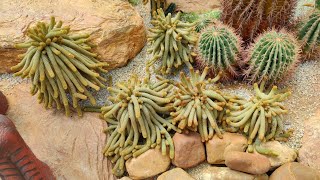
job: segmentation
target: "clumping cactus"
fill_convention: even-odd
[[[276,28],[278,29],[292,26],[291,25],[293,20],[297,0],[240,0],[236,1],[226,0],[222,0],[222,21],[227,24],[235,28],[241,36],[247,45],[248,44],[253,41],[258,34],[271,28]]]
[[[180,21],[180,17],[181,13],[179,12],[175,17],[171,17],[170,12],[166,17],[162,9],[158,9],[158,15],[155,14],[155,19],[150,22],[154,27],[149,29],[150,33],[148,36],[148,40],[151,44],[152,48],[147,51],[150,53],[152,53],[153,57],[151,60],[147,61],[147,71],[151,65],[152,67],[156,61],[160,59],[162,60],[162,64],[158,70],[163,74],[170,74],[172,67],[177,68],[184,63],[190,66],[193,61],[192,55],[194,55],[190,49],[189,45],[194,45],[197,41],[197,35],[194,30],[194,24],[190,23],[185,23]]]
[[[196,23],[195,29],[197,33],[198,32],[199,32],[210,25],[210,24],[214,24],[215,21],[219,19],[220,19],[221,13],[221,11],[219,10],[214,10],[203,13],[197,13],[193,12],[189,13],[183,13],[181,19],[184,21],[191,23]]]
[[[167,7],[167,3],[166,0],[150,0],[151,12],[152,17],[154,18],[155,16],[154,17],[154,12],[155,12],[159,9],[165,9]],[[143,0],[143,4],[146,4],[150,1],[148,0]]]
[[[249,79],[252,82],[256,82],[260,83],[265,77],[269,85],[279,80],[289,73],[297,64],[299,61],[299,47],[294,36],[288,33],[283,30],[279,31],[271,30],[273,31],[266,32],[260,35],[249,49],[247,57],[246,62],[249,66],[245,73],[245,77]]]
[[[13,75],[20,76],[23,78],[27,77],[32,80],[32,84],[31,95],[38,93],[38,98],[40,103],[44,103],[46,108],[50,108],[55,107],[59,109],[63,106],[68,117],[70,114],[70,106],[76,109],[80,117],[82,113],[79,101],[89,99],[92,105],[96,105],[96,101],[89,89],[91,88],[97,91],[104,87],[103,82],[107,81],[98,73],[108,72],[102,68],[107,67],[107,63],[100,62],[96,59],[98,55],[89,51],[94,46],[89,43],[89,34],[73,34],[69,33],[70,27],[62,27],[62,21],[56,22],[54,17],[52,17],[50,23],[38,22],[36,26],[28,28],[27,36],[30,38],[27,42],[15,45],[16,48],[28,48],[27,52],[19,56],[23,58],[20,63],[10,69],[17,72]],[[69,102],[68,97],[70,95],[72,102]]]
[[[240,38],[235,34],[233,29],[227,26],[220,23],[209,27],[203,30],[200,35],[197,45],[197,63],[203,64],[199,67],[209,66],[212,70],[215,75],[220,72],[223,72],[223,77],[235,76],[238,74],[236,70],[237,62],[239,58],[239,54],[241,51],[241,42]]]

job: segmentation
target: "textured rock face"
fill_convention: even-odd
[[[259,154],[255,154],[243,152],[239,152],[234,151],[226,153],[225,160],[225,164],[230,168],[235,170],[244,172],[252,174],[258,174],[256,175],[263,174],[267,172],[268,172],[271,166],[269,160],[264,156]]]
[[[152,177],[165,171],[169,168],[170,164],[170,159],[167,155],[163,156],[160,150],[155,149],[151,149],[136,158],[129,159],[126,163],[126,168],[130,178],[135,179],[145,179],[151,177]]]
[[[319,149],[320,139],[320,111],[318,111],[317,115],[307,120],[305,120],[304,124],[305,132],[304,130],[304,135],[302,141],[302,146],[300,150],[299,151],[299,159],[298,157],[299,162],[303,164],[311,167],[316,169],[320,171],[320,153]]]
[[[207,162],[211,164],[224,164],[225,158],[225,153],[231,151],[238,151],[243,152],[245,149],[247,145],[247,139],[243,135],[235,133],[229,133],[227,132],[223,134],[223,139],[220,139],[216,134],[210,141],[206,142]]]
[[[175,168],[173,169],[168,171],[160,175],[157,179],[158,180],[194,180],[194,178],[193,178],[186,172],[184,170],[180,168]]]
[[[24,41],[27,28],[36,21],[42,20],[49,21],[51,14],[55,16],[57,20],[63,20],[64,23],[71,26],[71,30],[75,32],[83,32],[90,33],[93,44],[98,45],[95,51],[101,55],[101,60],[110,63],[110,69],[123,66],[143,48],[146,40],[146,33],[142,18],[129,3],[118,0],[97,0],[93,1],[81,0],[62,0],[48,1],[26,0],[0,0],[0,57],[1,61],[0,66],[0,73],[7,72],[11,66],[18,63],[17,55],[24,51],[14,49],[13,44]]]
[[[0,91],[0,114],[4,115],[4,113],[5,115],[8,109],[8,102],[4,94]]]
[[[180,10],[184,12],[199,12],[208,11],[213,9],[218,8],[221,6],[219,0],[182,0],[167,0],[168,4],[173,3],[175,3],[177,6],[177,10]]]
[[[2,91],[7,96],[10,106],[7,116],[12,119],[22,137],[36,156],[49,166],[57,179],[115,179],[111,172],[111,165],[103,156],[102,152],[107,138],[103,132],[104,127],[104,123],[98,118],[98,114],[90,113],[85,113],[83,119],[76,116],[70,118],[66,117],[62,111],[50,110],[45,110],[41,104],[38,104],[36,97],[31,96],[29,92],[30,84],[23,83],[15,86],[14,89]],[[0,89],[6,86],[6,81],[0,81]]]
[[[190,132],[187,134],[183,134],[177,133],[173,136],[173,140],[175,149],[175,156],[172,162],[175,166],[182,168],[188,168],[193,167],[204,161],[206,157],[205,156],[205,149],[204,145],[201,141],[201,139],[200,134],[199,134],[195,132]]]
[[[319,171],[316,170],[309,167],[296,162],[291,162],[293,163],[287,163],[283,165],[274,171],[270,177],[270,180],[318,180],[320,179],[320,175]]]

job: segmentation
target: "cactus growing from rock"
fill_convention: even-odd
[[[151,60],[147,61],[147,71],[157,60],[161,59],[162,63],[158,70],[163,74],[169,74],[173,67],[177,68],[184,63],[190,66],[193,61],[192,53],[188,45],[194,45],[197,41],[197,35],[194,30],[194,24],[190,23],[185,23],[180,21],[180,17],[181,13],[179,12],[175,17],[171,17],[170,12],[166,17],[162,9],[157,9],[158,15],[155,14],[155,19],[150,22],[154,27],[149,29],[150,33],[148,36],[148,40],[151,44],[152,48],[147,51],[150,53],[152,53],[153,57]]]
[[[230,25],[236,29],[239,34],[243,37],[243,39],[247,44],[254,40],[254,39],[258,34],[263,32],[268,29],[273,28],[279,29],[290,26],[292,22],[292,18],[294,14],[294,10],[296,6],[296,0],[240,0],[236,1],[224,0],[222,2],[222,21],[225,23]]]
[[[53,16],[50,23],[38,22],[36,26],[28,29],[27,36],[31,39],[23,43],[15,45],[16,48],[28,48],[27,53],[20,55],[22,61],[10,69],[17,72],[13,75],[20,76],[23,78],[27,77],[31,79],[32,83],[32,95],[38,94],[39,102],[43,102],[46,108],[51,108],[55,105],[58,110],[63,106],[67,115],[70,115],[70,105],[74,107],[78,112],[80,117],[82,114],[81,108],[79,104],[79,100],[84,100],[89,99],[92,105],[97,103],[88,88],[91,88],[97,91],[104,86],[102,82],[106,80],[100,76],[98,72],[107,72],[102,68],[107,66],[107,64],[97,61],[97,54],[89,52],[92,45],[88,42],[89,34],[69,34],[70,28],[68,27],[62,27],[62,23],[60,20],[57,24]],[[72,103],[69,102],[68,95],[72,98]]]
[[[279,31],[271,30],[273,31],[266,32],[258,37],[253,44],[249,49],[246,61],[249,66],[245,73],[245,77],[249,79],[252,82],[256,82],[260,83],[265,77],[269,85],[279,80],[289,73],[297,64],[299,61],[299,47],[294,36],[288,33],[283,30]]]
[[[237,75],[236,66],[239,58],[239,54],[241,50],[241,42],[240,38],[235,34],[233,29],[227,26],[220,23],[209,27],[203,30],[200,35],[197,45],[197,61],[202,64],[204,64],[200,66],[209,66],[213,71],[216,76],[219,72],[223,72],[223,77],[232,76]]]

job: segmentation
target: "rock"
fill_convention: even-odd
[[[166,171],[169,168],[170,164],[170,158],[167,156],[163,156],[160,150],[154,149],[150,149],[141,155],[135,158],[130,159],[125,163],[127,171],[131,179],[144,179],[155,176],[156,175]]]
[[[0,73],[8,72],[10,67],[18,63],[17,55],[24,51],[14,49],[12,45],[24,41],[27,28],[35,22],[40,20],[49,21],[51,14],[55,16],[57,20],[62,20],[65,25],[70,25],[72,31],[90,33],[92,42],[98,46],[95,51],[101,55],[101,60],[110,63],[110,69],[123,66],[127,64],[128,60],[136,56],[144,46],[146,39],[146,33],[143,20],[136,10],[127,2],[119,0],[96,0],[92,1],[82,0],[74,1],[62,0],[48,1],[26,0],[2,0],[0,4],[0,57],[1,61],[0,66]]]
[[[167,4],[174,3],[177,5],[177,11],[190,12],[199,12],[208,11],[214,9],[219,8],[221,5],[219,0],[205,0],[207,1],[199,0],[167,0]]]
[[[160,175],[157,179],[158,180],[194,180],[194,178],[193,178],[186,172],[184,170],[180,168],[175,168],[173,169],[168,171]]]
[[[225,156],[224,154],[229,151],[241,151],[241,152],[245,151],[245,150],[247,146],[247,141],[246,137],[240,134],[234,133],[229,133],[227,132],[223,134],[223,139],[220,139],[216,134],[210,141],[206,142],[207,162],[211,164],[224,164]]]
[[[271,174],[270,179],[271,180],[319,180],[320,178],[320,172],[314,169],[296,162],[290,162],[292,163],[287,163],[283,165],[277,169]]]
[[[278,154],[278,156],[273,156],[263,155],[268,158],[271,164],[271,170],[273,170],[282,165],[289,162],[293,162],[296,160],[297,156],[297,154],[294,149],[292,149],[286,146],[281,144],[277,141],[268,141],[270,142],[263,143],[262,142],[261,147],[272,150]],[[256,152],[254,153],[258,154],[260,153]]]
[[[298,161],[303,164],[309,166],[318,170],[320,170],[320,153],[318,145],[320,144],[320,110],[318,114],[318,115],[315,116],[309,119],[304,121],[304,129],[305,127],[304,135],[302,139],[302,146],[299,151],[299,154]]]
[[[5,115],[8,109],[8,102],[5,95],[0,91],[0,114]]]
[[[127,176],[123,177],[120,179],[118,180],[133,180],[129,177],[125,177]]]
[[[208,166],[198,170],[194,176],[192,173],[193,178],[197,179],[206,180],[268,180],[268,176],[267,174],[259,175],[254,175],[241,172],[233,170],[227,167],[220,167]]]
[[[37,97],[30,95],[30,84],[22,83],[11,88],[3,91],[6,96],[10,105],[7,115],[13,121],[22,137],[36,156],[49,166],[57,179],[115,179],[111,172],[112,166],[103,155],[102,152],[106,141],[106,137],[103,131],[105,123],[98,118],[98,114],[92,113],[87,113],[81,118],[75,115],[74,117],[66,117],[63,111],[53,110],[45,110],[42,104],[38,104]],[[0,82],[0,90],[5,88],[8,82],[4,80]]]
[[[172,162],[175,166],[182,168],[188,168],[193,167],[204,161],[206,159],[205,154],[205,149],[204,145],[201,141],[201,139],[200,134],[199,134],[195,132],[188,132],[188,135],[187,133],[183,134],[177,133],[173,136],[173,140],[175,149],[175,156]]]
[[[271,166],[270,161],[264,156],[259,154],[255,154],[243,152],[232,151],[225,154],[225,164],[230,168],[235,170],[244,172],[252,174],[263,174],[269,171],[269,170]]]

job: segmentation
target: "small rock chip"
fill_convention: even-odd
[[[135,179],[145,179],[151,177],[152,177],[165,171],[169,168],[170,164],[170,158],[167,156],[163,156],[160,150],[156,149],[151,149],[135,158],[129,159],[126,163],[126,167],[127,171],[129,174],[130,178]]]
[[[186,172],[184,170],[180,168],[175,168],[173,169],[168,171],[160,175],[157,179],[158,180],[194,180],[194,178],[193,178]]]
[[[230,168],[235,170],[244,172],[252,174],[263,174],[270,170],[271,165],[269,159],[264,156],[259,154],[255,154],[243,152],[231,151],[225,154],[225,164]]]
[[[8,109],[8,102],[5,95],[0,91],[0,114],[5,115]]]
[[[318,180],[320,179],[320,175],[319,171],[309,167],[296,162],[291,162],[283,165],[274,171],[270,177],[270,180]]]
[[[261,144],[262,147],[273,151],[279,155],[277,156],[269,156],[265,155],[269,160],[271,164],[271,170],[273,170],[286,163],[290,162],[294,162],[297,157],[297,154],[294,149],[292,149],[286,146],[281,144],[277,141],[271,141]],[[258,152],[255,152],[255,154],[258,154]]]
[[[183,134],[177,133],[173,136],[173,140],[175,149],[175,156],[172,162],[175,166],[182,168],[188,168],[193,167],[206,160],[205,152],[205,148],[204,145],[201,140],[201,138],[199,134],[195,132],[188,132],[190,133]]]
[[[206,142],[207,162],[211,164],[224,164],[225,162],[225,156],[224,154],[229,151],[238,151],[243,152],[247,146],[247,141],[246,137],[240,134],[236,133],[229,133],[227,132],[223,134],[223,139],[220,139],[216,134],[210,141]]]

